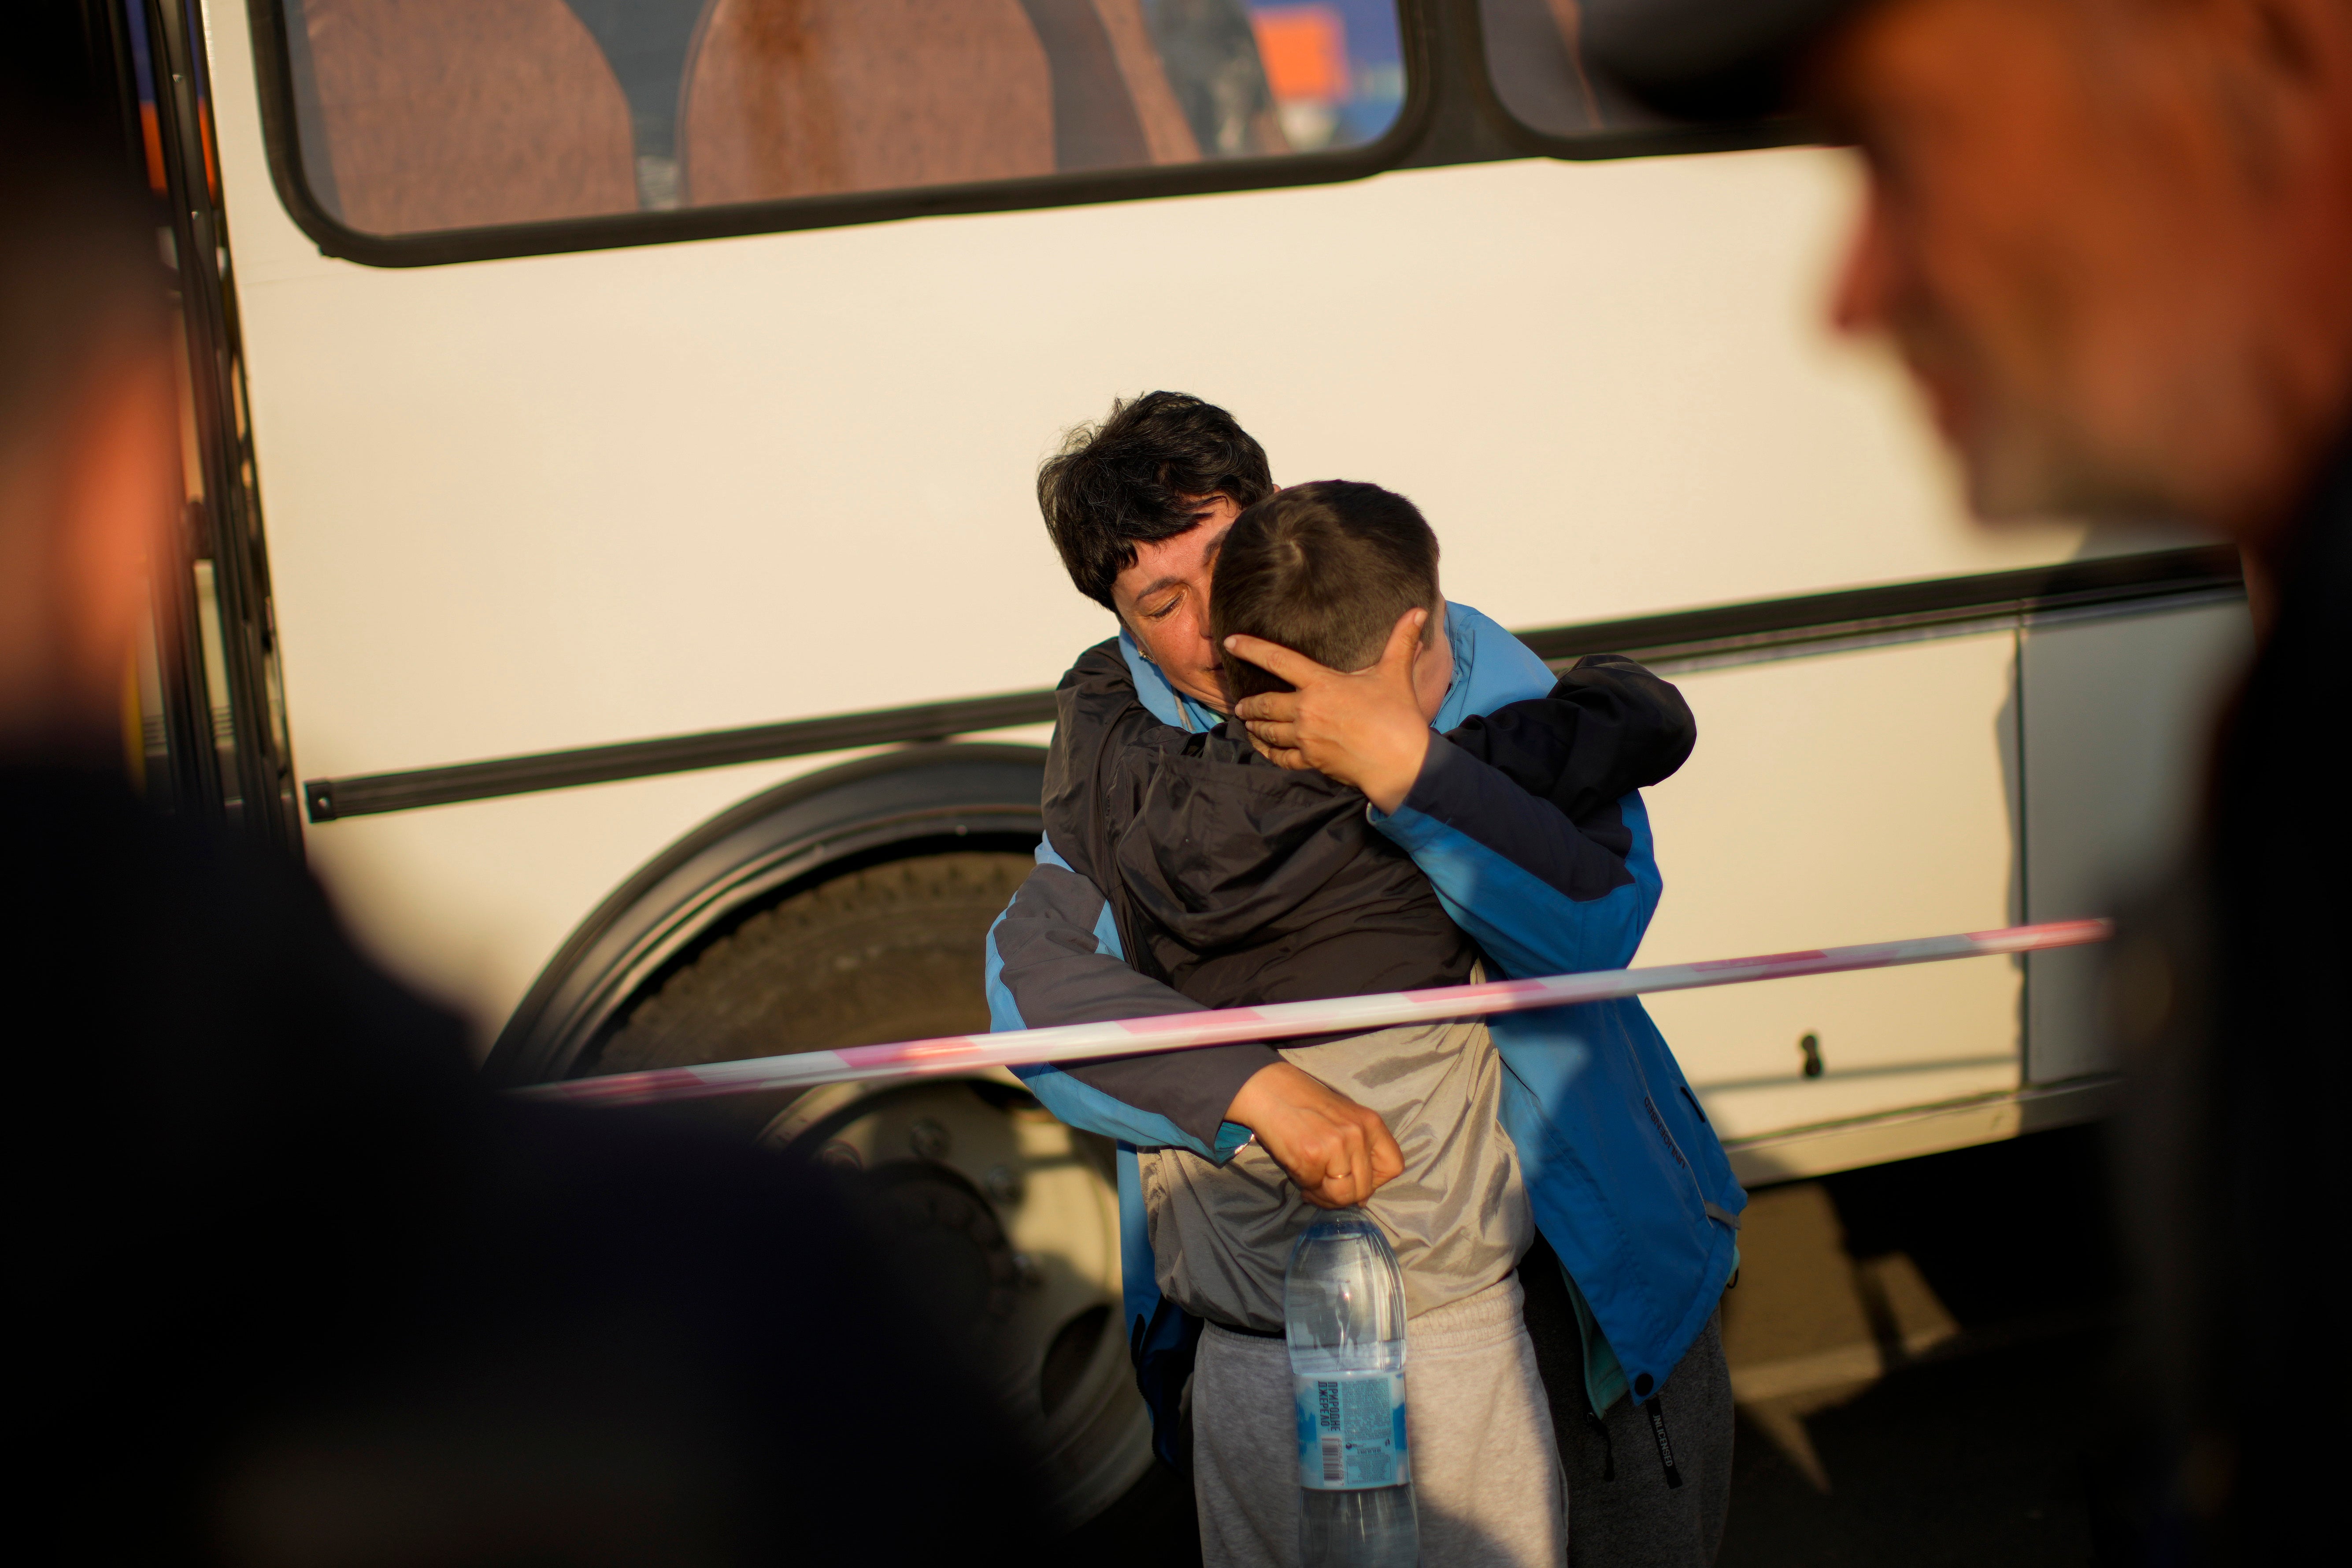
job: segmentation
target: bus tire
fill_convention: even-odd
[[[703,1102],[694,1109],[768,1146],[859,1173],[871,1190],[896,1262],[1039,1457],[1036,1487],[1059,1529],[1124,1521],[1152,1469],[1148,1415],[1133,1384],[1121,1320],[1117,1170],[1110,1142],[1060,1124],[1006,1073],[874,1085],[839,1083],[800,1093],[740,1096]],[[857,868],[796,891],[706,941],[661,975],[572,1069],[579,1076],[681,1066],[892,1040],[986,1031],[989,1015],[981,979],[984,934],[1034,862],[1028,854],[976,849],[923,854]]]
[[[987,1030],[990,1018],[979,978],[984,933],[1032,867],[1028,855],[983,851],[917,856],[866,868],[824,881],[752,915],[705,946],[635,1007],[583,1070],[600,1074]]]

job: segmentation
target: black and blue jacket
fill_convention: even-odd
[[[1719,1144],[1660,1034],[1636,999],[1495,1017],[1491,1034],[1506,1069],[1502,1116],[1518,1148],[1534,1215],[1613,1354],[1588,1363],[1588,1396],[1602,1410],[1626,1387],[1642,1399],[1654,1394],[1705,1325],[1736,1260],[1735,1233],[1745,1201]],[[1369,813],[1372,826],[1413,859],[1448,915],[1503,977],[1624,967],[1637,949],[1663,888],[1639,793],[1582,806],[1582,822],[1522,778],[1529,759],[1471,721],[1555,689],[1552,672],[1504,629],[1475,610],[1449,604],[1446,621],[1456,668],[1422,773],[1396,814]],[[1126,1320],[1140,1362],[1147,1336],[1178,1331],[1158,1298],[1133,1149],[1174,1145],[1222,1162],[1251,1137],[1223,1113],[1245,1079],[1277,1058],[1270,1046],[1253,1045],[1021,1069],[1031,1090],[1066,1122],[1119,1141]],[[1047,837],[1037,849],[1038,865],[989,933],[985,963],[992,1026],[998,1030],[1190,1011],[1203,1005],[1129,964],[1114,907],[1092,875],[1087,846]],[[1159,722],[1207,732],[1222,719],[1181,697],[1124,636],[1119,644],[1137,697]],[[1062,691],[1075,721],[1079,669]]]

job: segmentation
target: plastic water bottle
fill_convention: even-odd
[[[1301,1495],[1301,1540],[1306,1568],[1413,1568],[1419,1560],[1417,1520],[1412,1481],[1405,1393],[1406,1310],[1401,1271],[1385,1237],[1368,1217],[1353,1210],[1337,1212],[1307,1227],[1294,1246],[1284,1281],[1286,1331],[1294,1381]]]

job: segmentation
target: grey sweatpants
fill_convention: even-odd
[[[1675,1368],[1658,1400],[1683,1486],[1669,1488],[1654,1430],[1645,1410],[1631,1397],[1618,1399],[1605,1417],[1606,1435],[1592,1430],[1580,1384],[1572,1393],[1573,1414],[1563,1414],[1559,1426],[1564,1467],[1573,1500],[1571,1568],[1706,1568],[1715,1562],[1724,1536],[1730,1490],[1734,1409],[1717,1311]]]
[[[1517,1279],[1510,1276],[1470,1297],[1409,1319],[1405,1394],[1423,1563],[1445,1568],[1562,1568],[1567,1560],[1567,1500],[1544,1391],[1525,1325]],[[1290,1369],[1286,1342],[1235,1333],[1212,1323],[1203,1329],[1192,1385],[1192,1462],[1204,1568],[1300,1568],[1297,1453]]]

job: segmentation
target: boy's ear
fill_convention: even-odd
[[[1267,692],[1283,692],[1296,689],[1289,682],[1221,647],[1219,663],[1221,685],[1225,695],[1229,710],[1249,697]]]
[[[1244,664],[1232,654],[1220,647],[1218,666],[1220,685],[1224,696],[1228,712],[1249,693],[1244,686]]]

